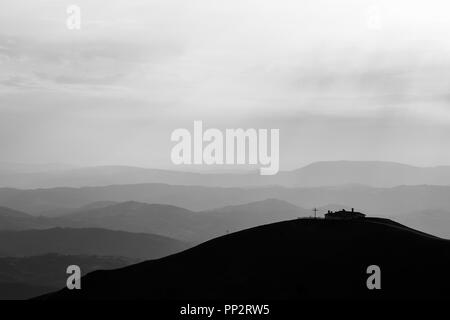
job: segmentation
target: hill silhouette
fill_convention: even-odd
[[[179,207],[168,205],[142,203],[134,201],[128,201],[122,203],[114,204],[109,206],[84,210],[79,210],[78,212],[64,216],[64,221],[69,224],[73,222],[89,227],[95,227],[132,232],[139,232],[157,234],[174,238],[189,240],[198,230],[198,226],[192,221],[194,212]]]
[[[418,167],[400,163],[381,161],[322,161],[315,162],[306,166],[286,173],[283,172],[284,177],[279,177],[280,181],[284,181],[279,185],[292,186],[315,187],[355,184],[384,188],[402,185],[420,185],[424,184],[439,185],[448,185],[450,181],[450,166],[424,167]]]
[[[53,168],[50,165],[46,171],[41,168],[15,168],[15,170],[2,170],[0,163],[0,186],[25,189],[36,188],[52,188],[62,186],[70,187],[101,186],[125,184],[159,183],[179,185],[193,185],[215,187],[242,187],[276,185],[288,187],[315,187],[354,184],[361,184],[376,187],[391,187],[401,185],[418,185],[422,184],[443,185],[450,185],[450,166],[424,167],[418,167],[394,162],[372,161],[324,161],[313,163],[292,171],[282,171],[274,176],[261,176],[258,172],[234,173],[201,173],[165,170],[126,166],[109,166],[81,167],[75,168],[64,166]]]
[[[437,209],[432,209],[409,212],[395,218],[400,222],[407,225],[419,230],[431,233],[438,236],[449,239],[450,237],[450,209],[443,209],[435,208]]]
[[[301,217],[307,217],[312,215],[312,211],[292,204],[286,201],[275,199],[266,199],[264,200],[238,205],[228,206],[212,210],[199,212],[195,217],[198,222],[202,227],[202,233],[206,235],[204,238],[208,239],[222,235],[226,233],[234,232],[261,225],[287,220],[295,219]]]
[[[82,278],[83,289],[70,291],[66,289],[41,297],[41,299],[151,299],[222,300],[259,299],[271,300],[298,299],[377,299],[450,298],[448,286],[450,282],[450,241],[412,230],[390,220],[365,218],[350,220],[299,219],[256,227],[217,238],[185,251],[161,259],[144,262],[116,270],[93,272]],[[375,264],[381,267],[381,290],[368,290],[366,286],[367,267]]]
[[[100,201],[107,201],[124,202],[131,201],[172,205],[195,211],[213,210],[220,207],[244,204],[273,198],[286,201],[298,206],[309,207],[319,207],[331,204],[338,204],[347,207],[363,208],[366,213],[371,214],[381,213],[386,214],[398,215],[415,211],[450,207],[450,186],[434,186],[430,185],[402,186],[390,188],[375,188],[363,186],[350,186],[307,188],[262,187],[258,188],[228,188],[172,185],[160,184],[137,184],[135,185],[117,185],[101,187],[63,188],[23,190],[4,188],[0,188],[0,205],[16,210],[22,211],[32,215],[39,215],[47,210],[64,209],[78,209],[83,206]],[[69,213],[63,210],[63,214]]]
[[[311,211],[293,205],[285,201],[274,199],[265,200],[233,206],[229,206],[212,210],[196,212],[184,209],[176,206],[144,203],[130,201],[90,210],[80,210],[75,213],[51,219],[65,226],[84,227],[95,227],[132,232],[142,232],[156,234],[191,242],[201,242],[231,232],[269,223],[291,219],[311,214]],[[272,214],[277,211],[277,215]]]
[[[50,253],[56,253],[68,255],[91,255],[118,256],[141,259],[153,259],[161,257],[186,249],[189,244],[173,239],[157,235],[140,233],[132,233],[120,231],[115,231],[96,228],[79,229],[65,228],[54,228],[42,230],[8,231],[0,231],[0,251],[3,256],[25,256],[40,255]]]
[[[6,283],[0,282],[0,300],[23,300],[32,298],[38,295],[41,295],[51,291],[55,290],[55,287],[49,286],[43,286],[24,283],[20,283],[12,282],[13,283],[5,282]]]
[[[65,271],[67,267],[72,264],[76,264],[86,273],[96,270],[102,269],[102,270],[119,268],[136,262],[138,260],[119,257],[79,255],[74,256],[54,254],[48,254],[39,256],[23,257],[0,257],[0,299],[28,299],[40,294],[44,294],[56,290],[61,287],[65,286],[67,277]]]
[[[86,210],[79,208],[96,202],[102,205],[109,205],[109,201],[122,202],[133,201],[147,203],[155,203],[176,206],[192,211],[209,211],[221,207],[243,204],[274,198],[292,203],[297,206],[309,208],[318,207],[324,212],[326,208],[337,209],[354,207],[370,215],[378,214],[388,218],[393,218],[411,226],[417,227],[426,232],[440,235],[444,237],[450,237],[450,223],[445,215],[416,214],[414,219],[404,219],[399,217],[415,212],[445,210],[450,207],[450,186],[434,186],[430,185],[402,186],[390,188],[375,188],[364,186],[346,186],[307,188],[264,187],[256,188],[228,188],[151,184],[140,184],[138,185],[120,185],[100,187],[66,188],[23,190],[4,188],[0,188],[0,205],[35,215],[51,212],[52,217],[60,216]],[[53,220],[52,225],[66,226],[64,224]],[[339,204],[338,207],[328,206],[331,204]]]
[[[201,242],[228,233],[264,224],[311,215],[311,211],[277,199],[267,199],[261,201],[225,207],[207,211],[196,212],[170,205],[152,204],[129,201],[120,203],[98,202],[84,206],[62,216],[56,217],[36,217],[6,208],[3,211],[16,213],[12,215],[5,215],[2,220],[2,207],[0,209],[0,229],[6,230],[20,230],[52,228],[56,227],[75,228],[98,228],[131,232],[156,234],[190,242]],[[19,229],[16,214],[20,218],[21,224]],[[273,212],[278,212],[274,217]]]
[[[43,229],[51,227],[51,224],[45,219],[41,219],[30,215],[20,211],[15,210],[5,207],[0,207],[0,230],[15,230],[38,229]]]

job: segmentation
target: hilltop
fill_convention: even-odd
[[[185,299],[193,300],[238,299],[387,299],[420,298],[450,298],[450,292],[446,286],[450,281],[450,241],[412,230],[390,220],[367,218],[348,220],[297,219],[256,227],[217,238],[180,253],[156,260],[147,261],[117,270],[105,271],[95,271],[82,278],[83,290],[77,291],[62,290],[42,297],[46,299]],[[366,286],[366,268],[373,263],[381,267],[382,290],[368,290]]]

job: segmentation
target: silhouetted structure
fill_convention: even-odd
[[[347,211],[344,209],[340,210],[342,211],[337,211],[333,212],[329,210],[328,213],[325,214],[325,219],[350,219],[363,218],[366,216],[363,213],[354,211],[354,208],[352,208],[351,211]]]

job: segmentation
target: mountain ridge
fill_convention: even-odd
[[[41,230],[0,231],[0,251],[2,255],[11,257],[24,256],[41,255],[49,253],[53,253],[75,255],[87,255],[118,256],[142,259],[152,259],[160,257],[188,248],[190,244],[171,238],[153,234],[133,233],[122,231],[109,230],[98,228],[52,228]]]
[[[49,229],[57,227],[70,228],[98,228],[138,233],[145,233],[164,236],[174,239],[191,242],[200,242],[227,233],[263,224],[305,216],[312,213],[311,211],[294,205],[288,202],[276,199],[263,200],[239,205],[227,206],[211,210],[201,211],[192,211],[176,206],[164,204],[145,203],[134,201],[128,201],[110,204],[104,203],[84,206],[58,217],[36,217],[27,215],[28,224],[23,223],[21,230],[36,229],[36,222],[41,229]],[[15,230],[8,221],[3,221],[0,217],[0,229],[9,230]]]
[[[263,299],[267,300],[332,299],[391,299],[450,298],[450,294],[447,287],[450,277],[447,271],[450,266],[450,241],[425,235],[400,227],[385,219],[374,222],[370,218],[346,220],[299,219],[271,224],[253,228],[216,238],[190,249],[161,259],[144,262],[117,270],[93,272],[82,278],[83,290],[61,290],[40,298],[47,300],[145,299],[154,300],[230,300],[234,301]],[[381,267],[382,290],[368,290],[366,286],[367,267],[374,264]]]
[[[193,172],[125,166],[98,166],[49,171],[44,172],[0,174],[0,186],[24,189],[39,188],[52,188],[60,186],[74,187],[97,186],[104,186],[122,184],[161,183],[176,185],[192,185],[214,187],[250,187],[276,185],[290,187],[319,187],[333,185],[360,184],[375,187],[391,187],[399,185],[417,185],[421,184],[444,185],[450,185],[450,166],[419,167],[395,162],[381,161],[361,161],[342,160],[338,161],[318,161],[294,170],[282,171],[273,176],[261,176],[257,172],[245,173],[221,173]]]

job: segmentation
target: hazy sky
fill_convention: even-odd
[[[183,126],[192,130],[193,120],[202,120],[206,127],[233,128],[279,128],[282,170],[321,160],[388,160],[420,165],[450,164],[450,5],[448,1],[372,0],[294,0],[290,1],[244,0],[159,0],[155,1],[99,0],[66,1],[56,0],[0,0],[0,161],[19,162],[59,162],[85,165],[122,164],[152,167],[170,167],[170,132]],[[66,26],[66,7],[75,3],[81,7],[81,30],[69,30]]]

